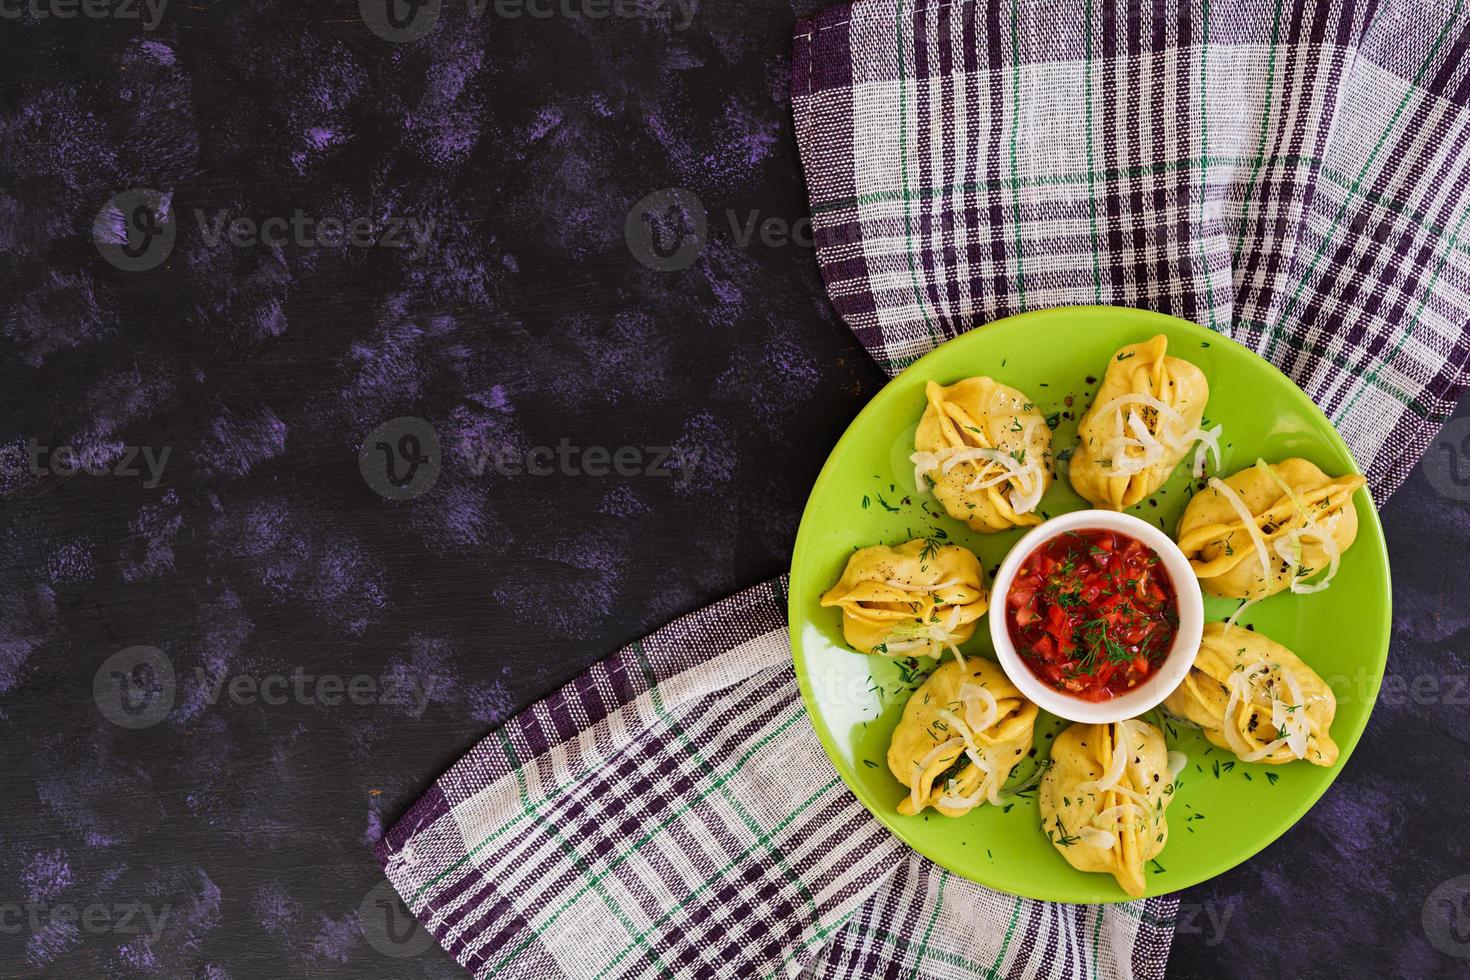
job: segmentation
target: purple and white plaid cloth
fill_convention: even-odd
[[[1470,212],[1470,57],[1470,13],[1465,0],[893,0],[834,8],[798,27],[792,70],[796,132],[807,175],[818,258],[834,305],[886,371],[896,372],[949,337],[1008,314],[1068,304],[1118,304],[1172,313],[1222,332],[1274,362],[1318,403],[1344,436],[1381,502],[1400,485],[1465,390],[1470,349],[1470,243],[1462,238]]]
[[[1466,386],[1470,343],[1470,245],[1460,239],[1469,211],[1470,0],[1353,2],[1262,0],[993,0],[987,3],[862,0],[797,25],[792,98],[822,271],[836,308],[883,367],[894,373],[945,339],[1011,312],[1070,303],[1130,304],[1185,316],[1232,336],[1278,364],[1322,406],[1346,437],[1380,502],[1400,484]],[[609,658],[489,736],[444,775],[377,846],[398,894],[441,944],[476,976],[588,980],[665,977],[1162,977],[1178,901],[1168,898],[1095,908],[1015,900],[947,873],[903,847],[867,814],[834,774],[803,713],[785,635],[783,581],[758,586],[675,623]]]
[[[676,622],[603,661],[490,736],[447,772],[378,845],[378,856],[407,906],[451,954],[477,976],[544,980],[664,977],[905,977],[1043,976],[1162,977],[1175,901],[1160,899],[1107,907],[1053,905],[1012,898],[950,874],[904,847],[868,814],[840,781],[810,727],[796,684],[786,632],[784,579],[752,588]]]

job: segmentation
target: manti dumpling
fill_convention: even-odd
[[[987,377],[973,377],[946,387],[931,381],[926,386],[927,406],[915,434],[915,480],[920,494],[930,487],[948,514],[978,532],[994,532],[1042,523],[1035,511],[1051,481],[1051,431],[1035,403],[1021,392]]]
[[[1148,341],[1123,347],[1112,356],[1094,401],[1079,421],[1079,443],[1071,458],[1070,479],[1077,493],[1098,507],[1120,511],[1132,507],[1160,488],[1191,446],[1203,439],[1195,461],[1196,472],[1203,473],[1205,445],[1214,446],[1218,464],[1218,428],[1206,433],[1200,427],[1210,388],[1203,372],[1192,363],[1166,354],[1167,338],[1161,334]]]
[[[1319,766],[1332,766],[1340,753],[1330,734],[1336,706],[1334,694],[1315,671],[1288,649],[1257,632],[1216,622],[1205,625],[1198,657],[1182,683],[1163,703],[1169,713],[1200,726],[1208,741],[1237,755],[1242,761],[1280,764],[1302,759]]]
[[[1355,540],[1359,522],[1351,497],[1366,482],[1362,476],[1328,477],[1320,468],[1302,458],[1290,458],[1273,465],[1261,461],[1222,480],[1212,477],[1208,486],[1193,497],[1181,517],[1176,537],[1206,593],[1223,597],[1258,599],[1289,589],[1300,594],[1321,591],[1336,572],[1340,556]]]
[[[890,770],[911,792],[898,806],[899,813],[912,816],[931,806],[944,816],[957,817],[986,802],[999,804],[999,792],[1015,766],[1030,750],[1038,708],[1020,694],[997,665],[977,657],[966,662],[946,661],[913,693],[893,734],[887,758]]]
[[[917,538],[896,547],[871,546],[852,554],[840,579],[820,600],[824,607],[841,607],[844,637],[853,650],[892,657],[909,656],[938,657],[948,648],[959,657],[958,646],[973,636],[977,620],[986,612],[988,601],[983,569],[975,555],[964,547],[942,543],[933,538]]]
[[[1145,889],[1145,863],[1161,853],[1169,835],[1164,812],[1173,797],[1173,775],[1168,768],[1168,754],[1163,734],[1151,724],[1136,719],[1110,724],[1073,724],[1056,737],[1051,753],[1052,765],[1041,780],[1038,798],[1043,831],[1071,866],[1083,871],[1111,873],[1128,895],[1141,896]]]

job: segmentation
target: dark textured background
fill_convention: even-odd
[[[653,18],[470,18],[454,0],[426,40],[392,45],[368,31],[352,2],[173,3],[154,31],[122,19],[0,19],[0,438],[8,464],[0,473],[0,975],[205,977],[460,977],[438,948],[395,959],[362,936],[359,909],[381,877],[369,847],[434,778],[491,727],[599,657],[673,617],[784,569],[804,497],[830,445],[883,379],[830,311],[809,248],[739,241],[728,222],[800,219],[805,197],[791,135],[786,75],[794,10],[767,2],[704,3],[686,30]],[[1390,675],[1420,685],[1384,699],[1344,776],[1300,825],[1246,866],[1187,893],[1171,976],[1466,976],[1470,962],[1435,950],[1424,929],[1470,938],[1468,889],[1435,887],[1470,870],[1464,815],[1470,780],[1465,591],[1470,492],[1441,467],[1436,492],[1419,471],[1385,509],[1398,606]],[[383,248],[210,245],[195,223],[194,208],[236,216],[413,217],[436,224],[425,255]],[[436,688],[422,715],[403,705],[210,703],[209,683],[292,671],[309,673],[431,679]],[[125,273],[104,262],[91,241],[93,218],[112,195],[137,186],[169,192],[179,232],[169,260],[153,271]],[[428,419],[444,444],[444,470],[427,494],[400,503],[375,495],[358,471],[357,446],[374,426],[402,414]],[[633,203],[666,186],[693,190],[711,215],[710,242],[687,270],[660,272],[634,261],[623,235]],[[110,723],[92,697],[93,676],[110,656],[139,644],[163,650],[179,680],[173,710],[155,726],[131,731]],[[672,447],[672,476],[475,475],[476,457],[562,441],[584,446]],[[171,454],[156,488],[130,477],[33,475],[23,464],[28,439],[104,464],[136,445]],[[169,914],[156,936],[111,917],[142,906]],[[91,925],[66,922],[65,907],[92,908]],[[1431,451],[1456,462],[1468,447],[1445,441]]]

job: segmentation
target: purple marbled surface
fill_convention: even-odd
[[[120,16],[0,18],[0,264],[5,284],[0,333],[0,683],[0,974],[8,976],[459,977],[444,954],[373,935],[378,871],[369,847],[439,773],[492,725],[613,649],[675,616],[783,569],[806,493],[829,447],[882,378],[831,313],[809,248],[758,232],[768,218],[789,232],[806,211],[785,86],[793,10],[773,4],[700,4],[687,26],[650,17],[474,17],[452,2],[424,40],[396,45],[373,34],[353,4],[245,1],[224,6],[167,5],[152,30]],[[1422,919],[1436,886],[1470,871],[1462,820],[1470,779],[1470,710],[1448,691],[1464,675],[1470,505],[1433,489],[1418,473],[1385,510],[1399,606],[1390,674],[1440,684],[1435,704],[1407,693],[1384,699],[1344,776],[1302,823],[1248,865],[1183,896],[1195,913],[1176,943],[1172,976],[1457,976],[1470,966],[1431,944]],[[402,415],[427,420],[443,449],[437,482],[414,500],[385,500],[359,472],[358,447],[373,428]],[[709,214],[708,240],[687,268],[658,272],[629,251],[624,222],[636,201],[670,186],[692,190]],[[169,711],[143,728],[115,724],[93,684],[110,658],[137,647],[155,647],[174,674]],[[220,221],[291,219],[415,220],[430,233],[399,248],[229,238]],[[128,213],[103,206],[130,187],[160,191],[178,234],[165,261],[146,272],[114,268],[93,240],[126,241]],[[32,446],[63,447],[98,475],[34,471]],[[636,473],[597,475],[588,447],[637,451]],[[579,446],[536,476],[531,449]],[[354,677],[371,679],[371,704],[347,696]]]

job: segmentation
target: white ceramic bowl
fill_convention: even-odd
[[[1198,652],[1204,620],[1202,594],[1190,564],[1173,540],[1158,528],[1130,515],[1104,510],[1084,510],[1049,519],[1023,536],[1008,553],[992,582],[989,629],[999,662],[1013,684],[1042,709],[1067,720],[1091,723],[1106,723],[1135,717],[1157,706],[1182,682]],[[1177,635],[1162,665],[1147,681],[1125,694],[1106,701],[1091,702],[1058,691],[1038,678],[1022,660],[1010,639],[1007,623],[1007,594],[1021,563],[1044,543],[1063,532],[1087,529],[1106,529],[1130,536],[1149,546],[1159,556],[1172,581],[1178,605],[1179,623]]]

